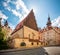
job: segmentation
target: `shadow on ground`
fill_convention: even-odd
[[[39,51],[41,53],[36,54],[39,55],[49,55],[44,48],[41,47]]]

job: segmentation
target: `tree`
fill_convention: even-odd
[[[0,50],[9,48],[8,44],[7,46],[7,42],[8,41],[4,40],[4,36],[5,36],[3,32],[2,31],[2,27],[0,27]]]
[[[3,40],[4,36],[4,32],[3,34],[2,29],[0,26],[0,40]]]

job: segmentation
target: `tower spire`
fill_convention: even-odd
[[[6,26],[7,28],[8,24],[7,20],[6,19],[4,26]]]
[[[48,26],[46,27],[51,27],[51,22],[49,14],[48,16],[48,20],[46,25]]]

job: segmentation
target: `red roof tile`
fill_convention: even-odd
[[[31,13],[32,11],[33,13],[33,8],[28,15],[19,23],[11,34],[12,35],[13,34],[21,28],[23,27],[23,25],[27,18]]]

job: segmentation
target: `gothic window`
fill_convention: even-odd
[[[35,34],[32,32],[32,38],[34,39]]]
[[[31,44],[32,45],[34,45],[33,41]]]

